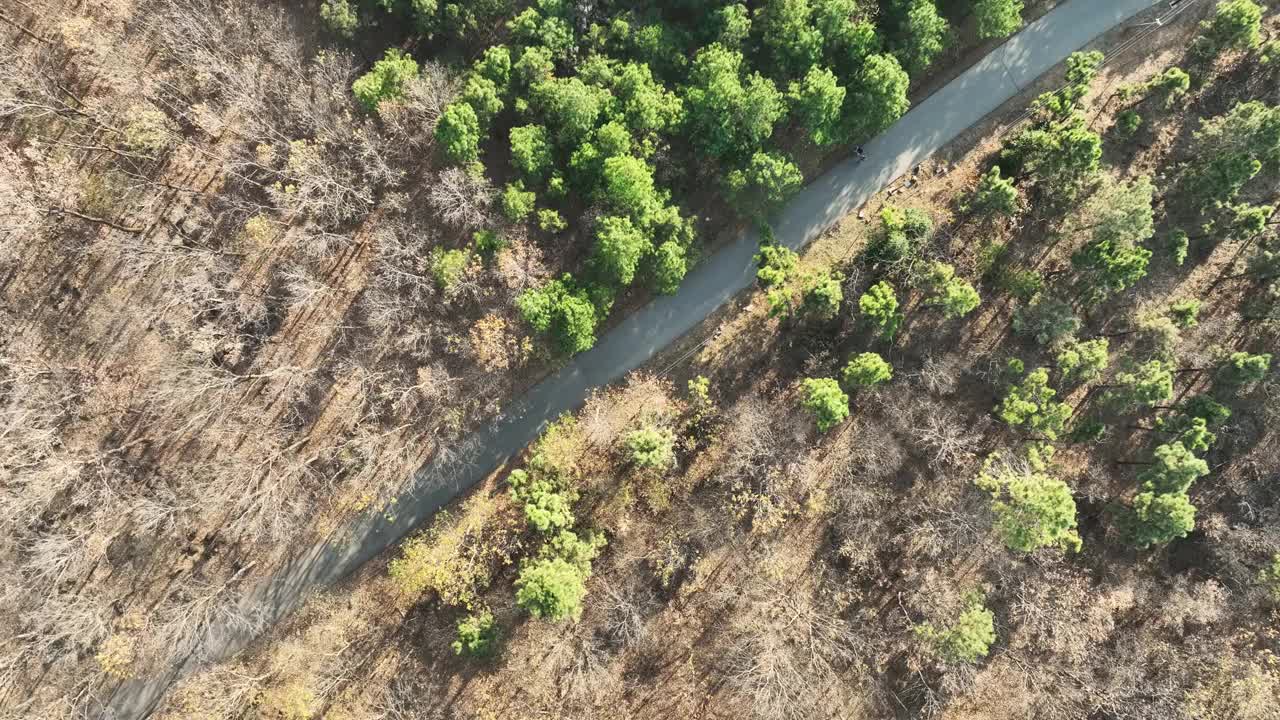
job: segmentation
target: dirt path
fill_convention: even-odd
[[[336,583],[427,520],[441,507],[522,451],[556,417],[579,406],[589,392],[641,366],[754,281],[757,233],[746,232],[692,270],[676,295],[659,298],[621,321],[590,350],[576,357],[517,401],[500,420],[417,471],[410,490],[391,510],[370,511],[324,541],[300,553],[268,580],[245,595],[240,607],[251,622],[208,626],[196,652],[165,674],[124,683],[113,696],[106,717],[119,719],[146,717],[176,678],[204,662],[226,658],[243,648],[263,629],[295,608],[311,589]],[[1152,0],[1069,0],[1036,21],[932,95],[866,146],[866,161],[847,160],[805,187],[780,214],[774,227],[778,241],[799,250],[879,191],[988,115],[1074,51],[1156,3]]]

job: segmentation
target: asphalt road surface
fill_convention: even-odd
[[[146,718],[175,679],[208,661],[226,658],[243,648],[261,630],[294,609],[309,590],[336,582],[431,518],[436,511],[534,441],[548,422],[578,407],[592,389],[613,381],[640,366],[754,281],[758,236],[754,230],[745,233],[694,268],[675,295],[660,297],[623,320],[590,350],[580,354],[509,407],[500,421],[474,434],[447,459],[435,459],[416,473],[410,490],[400,498],[393,516],[371,511],[324,542],[306,549],[269,579],[245,595],[240,607],[256,621],[248,624],[228,623],[208,627],[191,655],[166,673],[124,683],[110,699],[106,718]],[[1027,27],[905,115],[889,129],[864,145],[866,160],[849,159],[807,185],[779,214],[773,227],[778,241],[798,250],[880,190],[986,116],[1069,55],[1098,36],[1156,3],[1152,0],[1069,0]]]

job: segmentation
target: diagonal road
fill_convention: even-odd
[[[579,406],[591,389],[608,384],[644,363],[754,281],[755,268],[752,259],[760,239],[752,229],[690,271],[676,295],[661,297],[624,319],[592,349],[577,356],[514,403],[500,420],[469,438],[450,458],[433,460],[418,471],[392,518],[375,511],[357,519],[340,534],[305,550],[242,599],[241,609],[257,621],[250,624],[209,626],[196,644],[198,650],[164,674],[125,683],[112,695],[104,716],[118,719],[147,717],[173,681],[203,662],[225,658],[242,649],[263,628],[291,611],[311,588],[333,584],[428,520],[437,510],[530,444],[554,418]],[[1157,0],[1069,0],[1034,22],[927,99],[864,147],[869,159],[843,162],[807,186],[783,209],[774,227],[777,240],[798,250],[852,210],[1020,92],[1072,52],[1154,4]]]

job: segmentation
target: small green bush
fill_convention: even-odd
[[[553,234],[558,234],[567,229],[568,223],[558,211],[551,209],[542,209],[537,212],[537,222],[540,229]]]
[[[810,378],[803,381],[804,396],[802,405],[814,415],[820,432],[825,432],[847,418],[849,414],[849,398],[840,388],[836,380],[828,378]]]
[[[501,195],[500,202],[503,215],[513,222],[520,222],[533,213],[536,206],[537,197],[534,192],[525,190],[522,180],[507,185]]]
[[[880,357],[879,353],[865,352],[851,358],[842,372],[842,378],[846,386],[860,386],[869,387],[890,381],[893,374],[891,365]]]
[[[944,660],[954,663],[974,663],[987,655],[996,638],[993,613],[985,607],[983,597],[977,593],[971,593],[966,596],[964,608],[954,624],[940,631],[928,622],[915,627],[916,635],[927,641]]]
[[[390,48],[385,52],[384,57],[376,62],[371,70],[356,80],[352,86],[352,90],[358,101],[370,112],[376,111],[379,103],[401,97],[407,84],[416,77],[418,72],[418,63],[398,48]]]
[[[674,449],[675,437],[670,429],[646,426],[628,433],[624,436],[623,443],[627,450],[629,458],[636,467],[648,469],[668,469],[676,462]]]
[[[447,291],[455,285],[463,276],[470,262],[470,256],[467,251],[460,249],[441,250],[437,247],[430,256],[430,272],[437,287],[443,291]]]
[[[473,235],[473,244],[476,252],[488,258],[492,257],[510,245],[507,238],[495,230],[489,229],[476,231]]]
[[[1140,128],[1143,122],[1143,119],[1140,114],[1132,110],[1126,110],[1118,115],[1116,121],[1116,126],[1120,134],[1124,137],[1132,137]]]
[[[487,609],[478,614],[470,614],[458,623],[457,630],[457,639],[451,644],[456,655],[465,654],[474,657],[486,657],[492,654],[496,648],[498,633],[492,613]]]
[[[899,305],[892,285],[884,281],[880,281],[859,298],[859,310],[872,327],[877,330],[881,338],[888,341],[892,340],[903,320],[903,316],[898,310]]]

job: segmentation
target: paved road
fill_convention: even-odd
[[[244,599],[243,607],[268,625],[294,608],[310,588],[334,584],[430,518],[437,510],[536,439],[547,422],[579,406],[590,390],[616,380],[648,360],[754,281],[753,258],[759,237],[751,230],[691,270],[677,294],[659,298],[623,320],[591,350],[579,355],[517,402],[498,423],[474,435],[449,461],[435,461],[416,472],[412,491],[403,498],[391,520],[376,512],[358,519],[339,536],[308,549]],[[780,214],[774,227],[777,239],[796,250],[806,245],[831,225],[1009,99],[1072,52],[1153,4],[1156,0],[1069,0],[1033,23],[904,116],[887,131],[864,145],[868,160],[843,162],[802,190]],[[107,718],[145,718],[175,678],[203,660],[225,658],[244,647],[255,634],[247,629],[215,627],[202,639],[200,652],[165,675],[127,683],[112,697]]]

